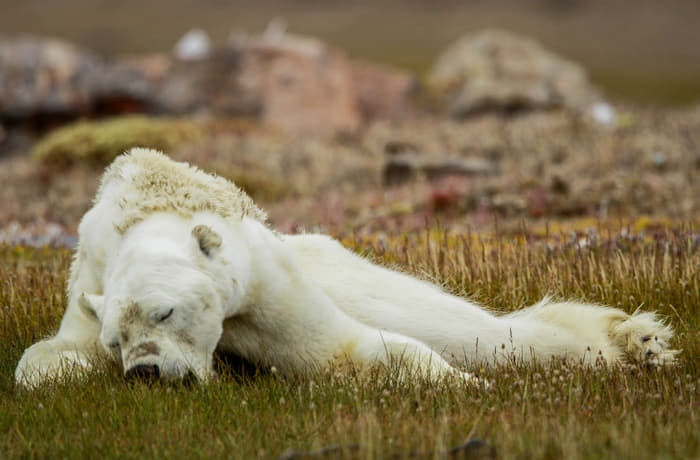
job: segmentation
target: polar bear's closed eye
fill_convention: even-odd
[[[163,322],[170,318],[174,312],[174,308],[170,308],[165,314],[161,315],[158,319],[159,322]]]

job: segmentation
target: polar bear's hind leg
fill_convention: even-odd
[[[398,365],[400,378],[409,382],[413,373],[417,373],[431,380],[437,381],[449,376],[460,378],[471,384],[487,383],[468,373],[460,371],[452,366],[437,353],[421,342],[403,335],[371,328],[362,340],[354,341],[343,349],[346,354],[353,362],[366,363],[379,362],[390,367]]]
[[[600,356],[610,363],[629,360],[654,364],[672,364],[678,351],[669,348],[669,343],[673,336],[673,329],[662,320],[655,312],[636,312],[630,315],[620,309],[576,302],[552,302],[546,297],[543,301],[527,309],[517,312],[512,316],[534,318],[545,323],[558,326],[567,330],[570,337],[591,350],[593,356]]]

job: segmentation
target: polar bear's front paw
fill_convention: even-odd
[[[61,351],[56,351],[52,349],[43,342],[39,342],[26,350],[15,372],[15,380],[17,385],[27,388],[34,388],[50,382],[54,382],[68,378],[82,376],[93,367],[91,362],[85,354],[73,350]]]

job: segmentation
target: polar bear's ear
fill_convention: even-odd
[[[192,233],[200,251],[209,258],[222,244],[222,239],[219,234],[209,227],[205,225],[198,225],[193,228]]]
[[[104,308],[104,296],[88,294],[83,292],[78,299],[78,304],[82,312],[87,316],[97,321],[101,322]]]

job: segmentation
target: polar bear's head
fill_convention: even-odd
[[[179,379],[192,374],[204,381],[212,375],[212,356],[222,333],[223,322],[230,310],[230,305],[240,301],[240,287],[233,275],[236,271],[223,255],[222,238],[208,226],[198,225],[183,235],[147,237],[138,235],[125,241],[106,277],[104,296],[80,295],[79,303],[84,312],[97,318],[102,324],[100,340],[107,351],[122,362],[127,377],[134,375],[168,379]]]

